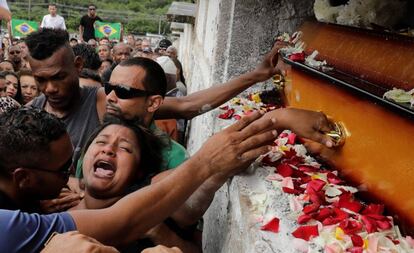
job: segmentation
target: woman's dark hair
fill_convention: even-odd
[[[123,126],[133,131],[137,139],[140,150],[140,154],[141,158],[137,175],[142,175],[146,178],[150,177],[160,172],[161,167],[163,163],[163,160],[161,152],[163,148],[163,143],[159,137],[155,135],[149,130],[141,125],[137,120],[131,121],[112,116],[105,115],[103,124],[98,127],[91,135],[83,148],[82,153],[83,158],[87,150],[93,141],[103,129],[110,125],[118,125]]]

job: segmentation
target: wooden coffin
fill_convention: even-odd
[[[306,53],[310,54],[314,49],[319,51],[318,58],[327,61],[334,71],[324,72],[310,68],[303,64],[289,61],[286,57],[284,66],[287,70],[286,81],[284,89],[285,105],[294,107],[322,111],[335,121],[340,122],[345,126],[346,140],[343,146],[333,149],[322,148],[320,157],[339,170],[342,175],[353,183],[372,201],[384,203],[388,212],[396,218],[405,233],[414,233],[414,111],[408,106],[395,104],[382,98],[384,92],[395,87],[407,90],[414,88],[414,43],[412,39],[400,36],[314,22],[307,22],[298,30],[303,32],[302,39],[306,44]]]

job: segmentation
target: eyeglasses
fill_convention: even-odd
[[[59,169],[55,171],[56,170],[50,170],[38,168],[29,168],[29,169],[41,171],[57,174],[59,174],[65,177],[69,177],[72,171],[73,160],[71,156]]]
[[[22,53],[19,51],[10,51],[9,54],[13,55],[17,54],[15,55]]]
[[[118,84],[117,85],[109,83],[105,83],[104,86],[105,90],[105,94],[107,95],[114,91],[117,97],[121,99],[129,99],[137,97],[146,97],[151,95],[155,95],[154,93],[147,91],[139,89],[129,87],[129,86]]]
[[[90,11],[95,10],[96,10],[96,8],[89,8],[89,10],[92,10]]]

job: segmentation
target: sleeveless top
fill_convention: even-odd
[[[97,95],[98,87],[80,87],[80,99],[77,104],[73,106],[72,110],[64,117],[60,119],[65,123],[67,132],[68,132],[74,148],[74,152],[73,161],[75,165],[78,160],[82,149],[86,142],[89,137],[93,132],[100,124],[98,113],[96,108],[97,100]],[[33,100],[32,107],[44,109],[47,100],[44,94],[43,94]]]

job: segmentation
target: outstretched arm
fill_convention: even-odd
[[[280,132],[287,129],[291,130],[300,136],[320,143],[328,147],[332,147],[332,142],[330,138],[324,134],[332,129],[331,123],[323,113],[292,108],[285,109],[279,109],[268,113],[258,121],[267,121],[270,119],[276,119],[272,122],[273,128]],[[191,196],[171,217],[182,227],[190,226],[199,220],[204,214],[213,200],[216,192],[233,174],[225,173],[216,173],[204,182]],[[167,171],[162,174],[154,178],[153,181],[157,181],[161,177],[165,177],[169,171]]]
[[[256,121],[260,116],[258,112],[246,117],[211,137],[195,155],[176,169],[171,175],[152,185],[137,191],[123,198],[109,208],[97,210],[84,210],[70,211],[79,232],[92,237],[103,243],[111,245],[121,245],[136,240],[142,236],[152,227],[160,223],[169,216],[207,179],[217,173],[232,173],[244,168],[260,155],[266,153],[269,147],[265,144],[274,139],[274,134],[268,130],[272,125],[272,120]]]
[[[278,61],[278,50],[286,45],[281,42],[276,42],[270,52],[266,55],[261,63],[252,71],[241,75],[223,84],[217,85],[204,90],[199,91],[183,97],[166,97],[163,104],[157,112],[155,116],[158,118],[181,118],[190,119],[215,108],[219,106],[254,84],[268,79],[279,72],[276,66]]]

